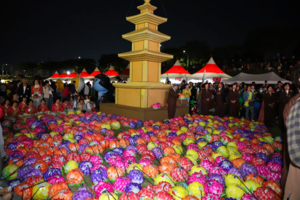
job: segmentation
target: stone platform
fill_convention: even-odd
[[[152,119],[152,120],[157,121],[162,121],[166,119],[168,119],[168,112],[167,108],[163,108],[161,109],[155,110],[151,108],[140,108],[127,106],[119,105],[112,103],[102,103],[104,104],[100,104],[100,111],[109,114],[114,114],[127,117],[127,118],[131,118],[138,119],[144,121]],[[184,115],[189,113],[189,107],[185,106],[177,106],[176,111],[175,117],[180,116],[184,116]]]

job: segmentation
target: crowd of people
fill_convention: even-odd
[[[181,105],[183,101],[189,101],[188,105],[190,106],[190,112],[204,115],[213,114],[221,117],[228,116],[244,118],[253,121],[263,121],[267,126],[271,126],[277,123],[282,128],[284,127],[283,120],[283,110],[288,101],[299,92],[294,86],[289,83],[283,83],[278,80],[278,84],[270,85],[267,80],[262,84],[257,84],[253,81],[252,84],[236,83],[229,85],[221,82],[215,83],[195,83],[189,82],[188,85],[184,79],[179,86],[177,91]],[[168,116],[171,118],[174,116]]]
[[[0,105],[2,109],[4,116],[15,116],[25,114],[35,114],[38,112],[44,112],[48,111],[57,112],[68,110],[95,111],[97,110],[95,101],[92,98],[91,91],[91,84],[87,83],[82,91],[83,92],[78,93],[75,88],[75,81],[69,84],[65,83],[62,87],[57,85],[54,81],[48,81],[42,82],[35,79],[32,85],[28,83],[27,79],[22,79],[11,82],[4,84],[2,82],[0,86],[1,90],[1,94]]]

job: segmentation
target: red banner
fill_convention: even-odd
[[[221,77],[214,77],[212,78],[213,82],[221,82]]]
[[[175,81],[181,81],[183,79],[181,77],[177,77],[176,79],[175,77]]]

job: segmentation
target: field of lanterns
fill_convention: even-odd
[[[68,113],[50,113],[32,116],[21,116],[15,119],[9,118],[3,120],[2,124],[5,143],[5,150],[9,158],[1,174],[13,191],[24,200],[35,199],[92,200],[140,200],[144,199],[169,200],[272,200],[281,199],[282,192],[280,185],[282,166],[282,137],[273,138],[264,124],[233,118],[220,118],[215,116],[188,115],[162,121],[141,121],[111,114],[99,113],[90,113],[70,112]]]

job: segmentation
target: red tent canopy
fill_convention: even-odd
[[[61,78],[58,72],[57,71],[50,77],[48,78],[50,79],[56,79]]]
[[[171,68],[166,72],[162,75],[162,79],[163,78],[168,76],[169,78],[182,77],[187,76],[185,75],[190,75],[190,73],[182,67],[182,66],[179,61],[180,60],[177,60],[172,68]]]
[[[130,65],[128,65],[122,72],[122,73],[119,74],[121,75],[128,75],[129,77],[130,71]]]
[[[66,72],[67,71],[63,71],[63,73],[59,76],[62,78],[67,78],[68,76]]]
[[[204,72],[206,69],[206,73],[221,73],[225,74],[226,73],[222,71],[216,64],[213,58],[211,57],[209,61],[202,69],[195,73],[195,74],[200,73],[204,73]]]
[[[89,75],[86,70],[85,67],[79,75],[80,77],[85,78],[83,77],[88,77]]]
[[[114,77],[119,75],[113,68],[111,65],[110,67],[104,74],[109,76],[110,77]]]
[[[211,57],[209,61],[202,69],[190,76],[192,78],[200,78],[204,76],[204,71],[206,75],[206,78],[218,77],[225,78],[231,78],[231,77],[221,70],[217,65],[212,57]]]
[[[97,66],[94,71],[89,75],[93,77],[94,77],[99,74],[101,74],[100,70],[99,70]]]
[[[77,74],[73,68],[73,71],[68,75],[66,75],[68,76],[66,77],[71,79],[76,77],[77,75]]]

